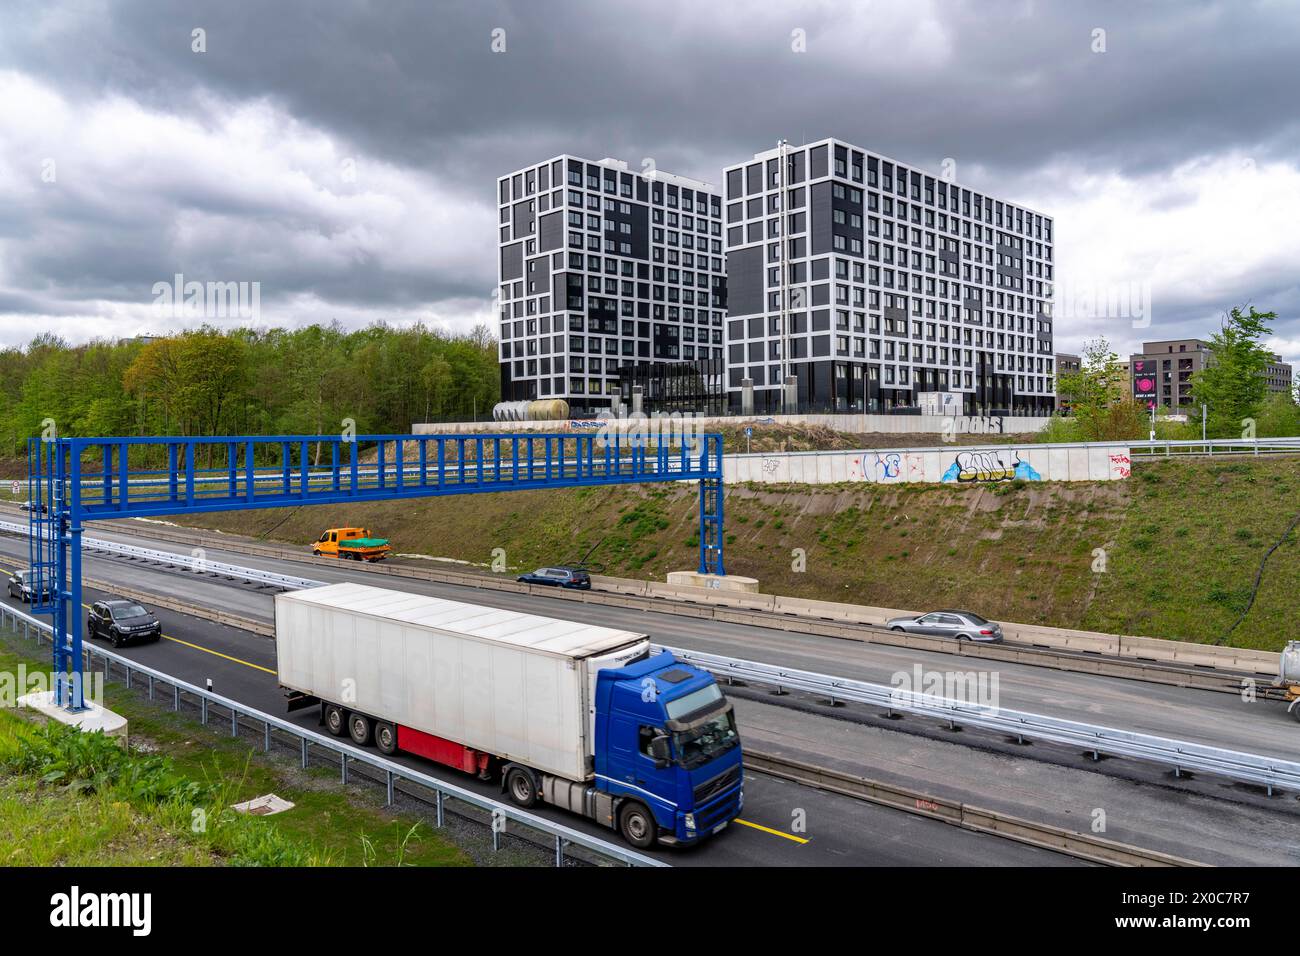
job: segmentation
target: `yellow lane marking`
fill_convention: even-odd
[[[778,830],[747,821],[743,819],[738,818],[733,822],[751,828],[776,836],[801,844],[807,844],[809,840]]]
[[[168,635],[162,634],[163,639],[174,642],[186,647],[222,658],[229,661],[270,674],[277,674],[276,670],[252,663],[245,660]],[[0,563],[0,569],[14,574],[14,569]],[[83,603],[82,607],[88,610],[91,606]]]

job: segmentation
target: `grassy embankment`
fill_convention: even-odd
[[[1222,461],[1205,459],[1137,464],[1130,482],[1011,484],[976,487],[925,485],[733,486],[726,491],[727,570],[756,577],[766,592],[901,608],[964,606],[1007,620],[1212,642],[1224,634],[1246,605],[1259,563],[1300,509],[1300,464],[1289,458]],[[392,539],[396,551],[449,558],[487,567],[493,548],[504,548],[510,572],[579,559],[595,544],[591,562],[608,574],[663,580],[668,571],[693,568],[697,562],[697,498],[693,487],[651,486],[481,495],[348,506],[196,516],[189,524],[305,545],[330,526],[360,524]],[[1274,650],[1294,636],[1294,595],[1300,592],[1300,551],[1294,531],[1270,558],[1255,605],[1228,643]],[[806,572],[791,571],[795,548],[805,549]],[[1097,549],[1104,551],[1105,572],[1096,573]]]
[[[262,754],[243,743],[218,736],[194,720],[159,709],[116,684],[106,684],[105,705],[128,718],[132,745],[126,751],[105,737],[72,732],[29,711],[0,708],[0,866],[212,866],[235,865],[312,866],[376,865],[453,866],[471,862],[464,852],[415,817],[383,809],[369,788],[342,788],[333,769],[300,770],[292,760]],[[15,675],[21,662],[30,673],[41,668],[31,646],[6,633],[0,641],[0,675]],[[249,816],[228,809],[232,804],[272,792],[296,805],[273,816]]]

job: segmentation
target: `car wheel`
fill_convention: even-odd
[[[506,788],[512,802],[521,807],[527,809],[535,806],[538,801],[538,793],[535,779],[531,773],[516,766],[509,771],[506,781]]]
[[[891,631],[896,632],[905,633],[905,629],[900,626],[894,626],[890,628]]]
[[[348,719],[348,732],[353,742],[359,746],[366,746],[371,742],[372,726],[369,718],[359,713],[352,713]]]
[[[324,724],[329,733],[337,737],[342,736],[346,730],[346,724],[343,709],[337,705],[330,704],[326,706],[324,714]]]
[[[392,755],[398,751],[396,729],[392,723],[380,721],[374,724],[374,741],[378,750],[385,755]]]
[[[312,557],[318,558],[322,556],[322,553],[318,550],[314,549],[312,553]]]
[[[657,834],[657,826],[649,810],[642,803],[630,802],[623,807],[619,815],[619,830],[624,839],[636,849],[646,849],[654,844]]]
[[[969,636],[964,634],[956,634],[956,639],[959,644],[970,640]]]

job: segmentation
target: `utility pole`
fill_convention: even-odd
[[[1202,402],[1202,441],[1206,441],[1207,429],[1207,404]]]

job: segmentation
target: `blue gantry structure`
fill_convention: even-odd
[[[85,438],[32,438],[28,445],[30,566],[33,574],[33,612],[52,614],[55,635],[53,660],[59,703],[75,711],[85,707],[80,676],[83,656],[79,619],[82,602],[81,541],[85,521],[176,515],[536,489],[606,486],[647,482],[696,481],[699,489],[699,572],[723,576],[723,436],[711,433],[673,443],[649,441],[612,428],[608,433],[574,434],[391,435]]]

